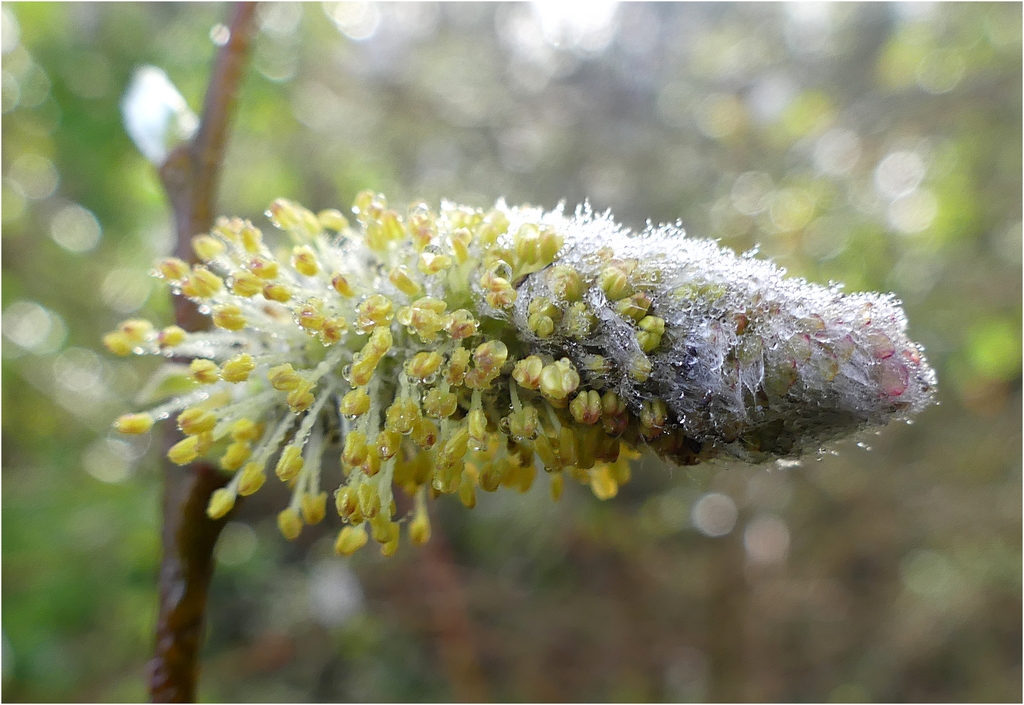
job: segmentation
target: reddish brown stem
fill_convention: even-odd
[[[205,512],[210,495],[226,481],[208,462],[180,468],[165,461],[165,473],[159,615],[156,628],[154,656],[150,664],[150,696],[154,702],[195,702],[198,673],[198,657],[202,641],[207,593],[213,569],[213,549],[226,520],[211,521]],[[211,228],[220,172],[232,118],[236,111],[239,87],[248,59],[256,3],[247,2],[235,4],[230,22],[230,40],[218,51],[205,98],[202,119],[195,139],[174,149],[159,171],[175,220],[177,239],[175,255],[191,261],[191,237]],[[175,304],[176,322],[188,331],[204,328],[205,320],[191,303],[180,297]]]

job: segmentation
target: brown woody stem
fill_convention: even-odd
[[[165,472],[159,614],[156,628],[154,656],[150,663],[149,695],[154,702],[195,702],[198,673],[198,660],[204,629],[207,594],[213,567],[213,549],[226,520],[212,521],[205,514],[210,495],[225,483],[225,478],[211,464],[200,462],[182,469],[164,460]],[[176,148],[161,167],[160,175],[175,218],[177,241],[175,255],[191,261],[190,238],[212,226],[220,173],[230,126],[236,110],[240,83],[248,60],[256,3],[245,2],[235,4],[230,22],[230,39],[218,51],[206,94],[199,131],[191,141]],[[187,330],[200,330],[206,322],[191,303],[180,297],[175,302],[176,322]]]

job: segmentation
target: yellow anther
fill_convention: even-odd
[[[412,378],[417,379],[422,381],[436,373],[443,361],[442,355],[434,350],[430,352],[420,352],[415,354],[406,364],[406,373]]]
[[[558,502],[563,494],[564,486],[564,476],[562,472],[555,472],[550,474],[550,494],[553,501]]]
[[[538,227],[531,223],[526,223],[520,227],[513,239],[513,247],[518,267],[539,261],[539,255],[540,233]]]
[[[649,440],[661,435],[667,420],[667,408],[665,403],[660,399],[655,399],[643,403],[640,416],[641,433]]]
[[[292,292],[288,287],[279,283],[274,282],[263,285],[262,290],[264,298],[281,303],[287,303],[292,297]]]
[[[346,417],[357,417],[367,412],[370,407],[371,400],[368,394],[362,389],[353,389],[344,395],[339,405],[339,412]]]
[[[577,339],[583,339],[590,335],[596,322],[596,318],[590,311],[584,302],[579,301],[572,304],[565,313],[563,326],[566,333],[571,337]]]
[[[403,265],[392,268],[389,274],[389,281],[402,292],[409,296],[417,296],[422,292],[422,288],[420,284],[414,280],[408,268]]]
[[[413,423],[410,436],[414,443],[421,448],[425,450],[432,448],[436,444],[438,437],[438,428],[433,422],[425,418],[419,417]]]
[[[367,456],[360,468],[367,477],[373,477],[379,472],[381,465],[381,459],[376,446],[370,446]]]
[[[221,377],[226,381],[233,383],[237,383],[246,381],[256,366],[252,356],[246,353],[243,353],[231,358],[223,363],[221,370]]]
[[[316,494],[304,494],[300,501],[302,517],[306,524],[314,525],[322,521],[326,514],[327,492],[321,492]]]
[[[350,383],[356,386],[363,386],[369,383],[379,361],[379,357],[372,355],[357,355],[354,360],[350,368],[348,379]]]
[[[333,230],[337,232],[341,232],[349,227],[348,221],[339,210],[332,209],[326,209],[319,212],[317,216],[321,228]]]
[[[576,302],[582,297],[584,290],[584,283],[581,276],[573,267],[565,265],[556,265],[550,269],[548,276],[548,284],[553,294],[558,298],[567,302]]]
[[[300,534],[304,523],[295,509],[289,507],[279,513],[277,517],[277,525],[282,535],[288,540],[295,540]]]
[[[171,446],[167,453],[167,458],[177,465],[185,465],[195,460],[198,456],[198,451],[201,439],[197,436],[189,436]]]
[[[189,272],[189,265],[180,259],[172,256],[161,261],[157,266],[157,271],[162,278],[169,280],[179,280]]]
[[[318,261],[314,252],[309,246],[304,245],[293,248],[291,262],[293,268],[301,274],[309,277],[314,276],[318,273],[320,269]]]
[[[311,391],[315,383],[303,379],[298,386],[287,394],[286,399],[286,403],[294,413],[300,413],[307,410],[314,403],[315,398]]]
[[[249,271],[261,279],[266,280],[272,280],[277,278],[279,273],[279,266],[276,260],[258,257],[252,259],[249,265]]]
[[[489,212],[485,217],[477,230],[477,237],[483,246],[488,246],[493,245],[499,236],[507,232],[509,225],[509,221],[504,212],[494,209]]]
[[[362,351],[364,355],[371,355],[379,359],[385,355],[390,350],[393,343],[393,337],[390,328],[386,327],[377,327],[371,334],[367,342]]]
[[[239,307],[233,304],[226,304],[214,308],[213,315],[213,321],[216,326],[228,330],[235,331],[243,329],[246,324],[246,320]]]
[[[479,369],[486,375],[497,374],[505,362],[508,356],[508,350],[504,343],[500,341],[488,341],[478,346],[473,353],[473,359],[476,366]]]
[[[638,382],[643,382],[647,380],[653,371],[653,365],[647,356],[642,354],[636,354],[630,361],[627,367],[627,371],[630,377]]]
[[[539,315],[546,316],[556,321],[561,318],[561,310],[547,297],[541,296],[533,299],[529,305],[527,311],[530,316]]]
[[[602,415],[607,416],[612,416],[619,415],[625,412],[626,408],[625,402],[616,392],[609,390],[602,396]]]
[[[341,458],[346,467],[352,468],[360,466],[366,460],[368,452],[368,447],[366,435],[363,431],[355,430],[347,434]]]
[[[416,512],[412,521],[409,526],[409,536],[412,543],[419,546],[426,544],[429,540],[431,535],[431,529],[428,515],[425,510]]]
[[[333,345],[338,343],[342,338],[343,334],[347,328],[347,324],[344,318],[337,317],[326,319],[320,332],[320,339],[326,345]]]
[[[375,447],[381,460],[388,460],[396,455],[401,446],[402,436],[399,432],[386,429],[379,432],[375,441]]]
[[[632,319],[637,322],[641,321],[647,314],[653,300],[646,293],[638,292],[616,302],[614,309],[621,315]]]
[[[449,364],[446,373],[446,381],[453,386],[457,386],[462,384],[465,378],[466,372],[470,359],[470,353],[468,349],[459,347],[452,352],[449,359]]]
[[[464,457],[468,448],[468,444],[470,436],[467,426],[460,426],[451,438],[448,439],[443,448],[443,452],[449,462],[458,460]]]
[[[393,315],[393,302],[385,296],[380,294],[373,294],[357,307],[357,324],[360,329],[367,330],[374,326],[381,326],[391,322]]]
[[[267,377],[274,389],[281,391],[291,391],[297,388],[301,384],[302,379],[294,370],[290,362],[268,369]]]
[[[485,445],[487,441],[487,419],[483,409],[472,409],[468,415],[468,429],[470,437],[479,446]]]
[[[578,423],[586,425],[594,425],[600,420],[602,412],[601,398],[598,392],[593,390],[584,390],[579,393],[569,405],[570,414]]]
[[[401,397],[393,402],[391,406],[387,409],[385,426],[387,430],[395,432],[399,434],[406,434],[410,432],[416,419],[420,417],[420,410],[418,405],[411,397]]]
[[[358,500],[355,493],[350,487],[344,486],[339,489],[335,495],[335,507],[340,517],[347,518],[351,516],[353,511],[357,508]]]
[[[104,334],[102,341],[107,350],[116,355],[121,356],[127,356],[131,354],[134,348],[134,343],[123,333],[119,330]]]
[[[544,365],[543,360],[534,354],[517,362],[514,367],[512,373],[513,379],[523,388],[534,390],[539,389],[541,375]]]
[[[178,415],[177,424],[180,430],[188,436],[195,436],[202,433],[212,431],[216,424],[216,416],[211,412],[197,406],[185,409]]]
[[[120,416],[114,423],[114,428],[121,433],[132,435],[144,434],[150,430],[154,423],[154,419],[147,413],[131,413]]]
[[[498,309],[510,308],[516,300],[517,296],[517,292],[508,280],[502,277],[496,276],[490,273],[485,273],[481,278],[479,283],[486,290],[485,299],[489,306]]]
[[[447,331],[453,340],[461,340],[472,336],[477,332],[479,324],[470,312],[465,309],[458,309],[452,313],[447,327]]]
[[[577,389],[580,382],[580,378],[575,368],[568,358],[563,358],[557,362],[545,366],[541,372],[540,383],[540,390],[547,397],[554,400],[562,400]]]
[[[546,339],[554,333],[555,323],[553,319],[545,315],[534,314],[528,317],[528,326],[531,331],[541,339]]]
[[[539,415],[536,408],[528,404],[522,407],[520,411],[514,412],[507,417],[509,435],[515,440],[519,441],[532,439],[536,434],[539,426]]]
[[[440,390],[442,389],[433,388],[428,391],[424,399],[423,407],[426,415],[433,418],[446,418],[454,414],[458,406],[456,394]]]
[[[194,359],[190,365],[190,377],[197,382],[201,384],[214,384],[220,380],[219,369],[216,363],[210,360],[204,359]]]
[[[559,460],[549,437],[542,433],[535,438],[533,443],[535,451],[548,471],[555,471],[561,469],[562,465]]]
[[[232,423],[230,430],[232,439],[236,441],[254,441],[259,439],[263,433],[260,425],[247,418],[242,418]]]
[[[607,500],[616,496],[619,488],[617,482],[612,476],[609,465],[605,464],[601,464],[594,467],[590,472],[591,479],[590,484],[593,493],[599,500]]]
[[[238,493],[242,496],[247,496],[252,494],[259,490],[264,484],[266,477],[262,463],[250,462],[244,466],[238,487]]]
[[[233,293],[244,298],[248,298],[254,296],[262,291],[264,286],[263,281],[249,271],[241,270],[234,274],[232,277],[230,286]]]
[[[303,448],[293,444],[289,444],[282,452],[278,462],[275,468],[275,474],[282,482],[288,482],[297,476],[302,469],[304,462],[301,454]]]
[[[183,294],[191,298],[208,298],[219,292],[223,286],[223,281],[217,276],[204,267],[197,266],[193,268],[190,276],[182,282],[181,289]]]
[[[183,343],[187,336],[186,332],[178,326],[173,325],[162,329],[158,335],[158,343],[163,348],[175,347]]]
[[[288,231],[297,240],[312,238],[318,234],[321,230],[319,221],[316,216],[301,205],[285,199],[276,199],[271,205],[267,212],[273,224],[277,227]]]
[[[193,250],[198,258],[203,261],[209,262],[222,254],[225,250],[225,245],[220,239],[206,235],[200,235],[192,238],[191,243]]]
[[[332,277],[331,282],[333,287],[338,294],[346,298],[350,298],[353,297],[355,293],[348,280],[341,273],[335,273]]]
[[[368,482],[364,482],[357,488],[357,494],[359,509],[365,518],[370,519],[376,516],[380,511],[380,498],[376,486]]]
[[[447,255],[425,252],[420,255],[417,265],[420,272],[428,276],[433,276],[445,271],[451,267],[452,263],[452,258]]]
[[[665,329],[665,323],[664,319],[656,316],[646,316],[639,321],[640,332],[638,333],[637,338],[642,350],[646,353],[652,352],[660,345]]]
[[[240,232],[240,239],[243,246],[246,251],[253,254],[259,252],[262,246],[262,232],[251,224],[247,222],[245,227]]]
[[[242,467],[249,458],[251,454],[251,449],[248,443],[244,442],[235,442],[229,444],[224,454],[220,460],[220,464],[221,468],[227,471],[235,471]]]
[[[540,234],[538,248],[538,260],[544,266],[548,265],[554,261],[564,242],[564,238],[558,234],[550,227],[546,227]]]
[[[221,519],[229,513],[234,506],[236,497],[234,492],[226,488],[221,488],[214,491],[210,498],[207,509],[207,516],[213,520]]]
[[[436,337],[437,333],[443,329],[448,323],[448,318],[442,315],[447,305],[444,301],[430,297],[422,297],[409,306],[400,308],[395,317],[398,322],[413,329],[426,342],[432,342]]]
[[[119,331],[130,341],[134,343],[141,343],[146,341],[152,334],[154,330],[152,323],[143,319],[129,319],[119,323]]]
[[[633,294],[633,287],[630,281],[627,273],[622,267],[614,265],[608,265],[601,272],[598,277],[598,284],[604,292],[608,299],[612,301],[617,301]]]
[[[336,553],[345,556],[350,556],[368,543],[368,536],[364,525],[356,526],[346,526],[340,531],[334,547]]]
[[[313,300],[299,308],[298,315],[298,322],[301,327],[308,331],[315,332],[319,332],[323,326],[326,318],[320,309],[320,301]]]
[[[472,241],[472,234],[467,228],[459,228],[452,233],[449,237],[453,255],[457,264],[463,264],[469,259],[469,247]]]

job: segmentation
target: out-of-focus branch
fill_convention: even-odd
[[[160,604],[155,639],[155,653],[150,665],[150,696],[154,702],[193,702],[196,698],[199,652],[203,636],[208,588],[213,569],[213,549],[226,520],[212,521],[205,515],[209,496],[226,482],[210,463],[197,463],[182,469],[165,461],[165,485],[162,540],[163,550],[160,574]],[[175,255],[191,261],[190,238],[211,228],[220,175],[230,124],[236,110],[239,87],[249,55],[255,8],[255,2],[236,3],[229,25],[230,39],[218,51],[204,102],[202,120],[194,139],[174,149],[162,166],[159,173],[174,214],[177,239]],[[205,319],[188,300],[179,296],[175,303],[176,322],[188,331],[204,327]]]

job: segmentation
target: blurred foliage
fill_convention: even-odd
[[[330,554],[332,524],[289,545],[275,533],[271,492],[248,503],[220,541],[201,691],[205,700],[445,700],[467,693],[500,700],[1021,700],[1021,6],[1017,4],[609,4],[579,2],[528,4],[265,4],[224,174],[221,210],[257,219],[273,197],[298,198],[313,209],[348,204],[362,187],[381,189],[394,201],[444,197],[485,207],[497,197],[549,206],[589,201],[631,225],[680,219],[692,233],[743,250],[755,247],[799,276],[897,293],[939,376],[941,404],[906,426],[886,430],[795,467],[754,468],[721,464],[684,473],[643,461],[617,499],[602,503],[580,489],[551,504],[543,484],[521,497],[484,496],[474,513],[442,500],[434,548],[383,560],[367,551],[346,564]],[[2,8],[3,272],[3,694],[7,700],[141,700],[156,603],[160,482],[154,453],[108,433],[109,419],[130,407],[150,368],[97,353],[100,335],[129,313],[169,320],[168,296],[144,275],[154,258],[170,250],[171,224],[155,172],[123,132],[118,103],[133,69],[148,62],[164,69],[196,110],[200,106],[224,5],[7,3]],[[726,507],[710,534],[705,514]]]

